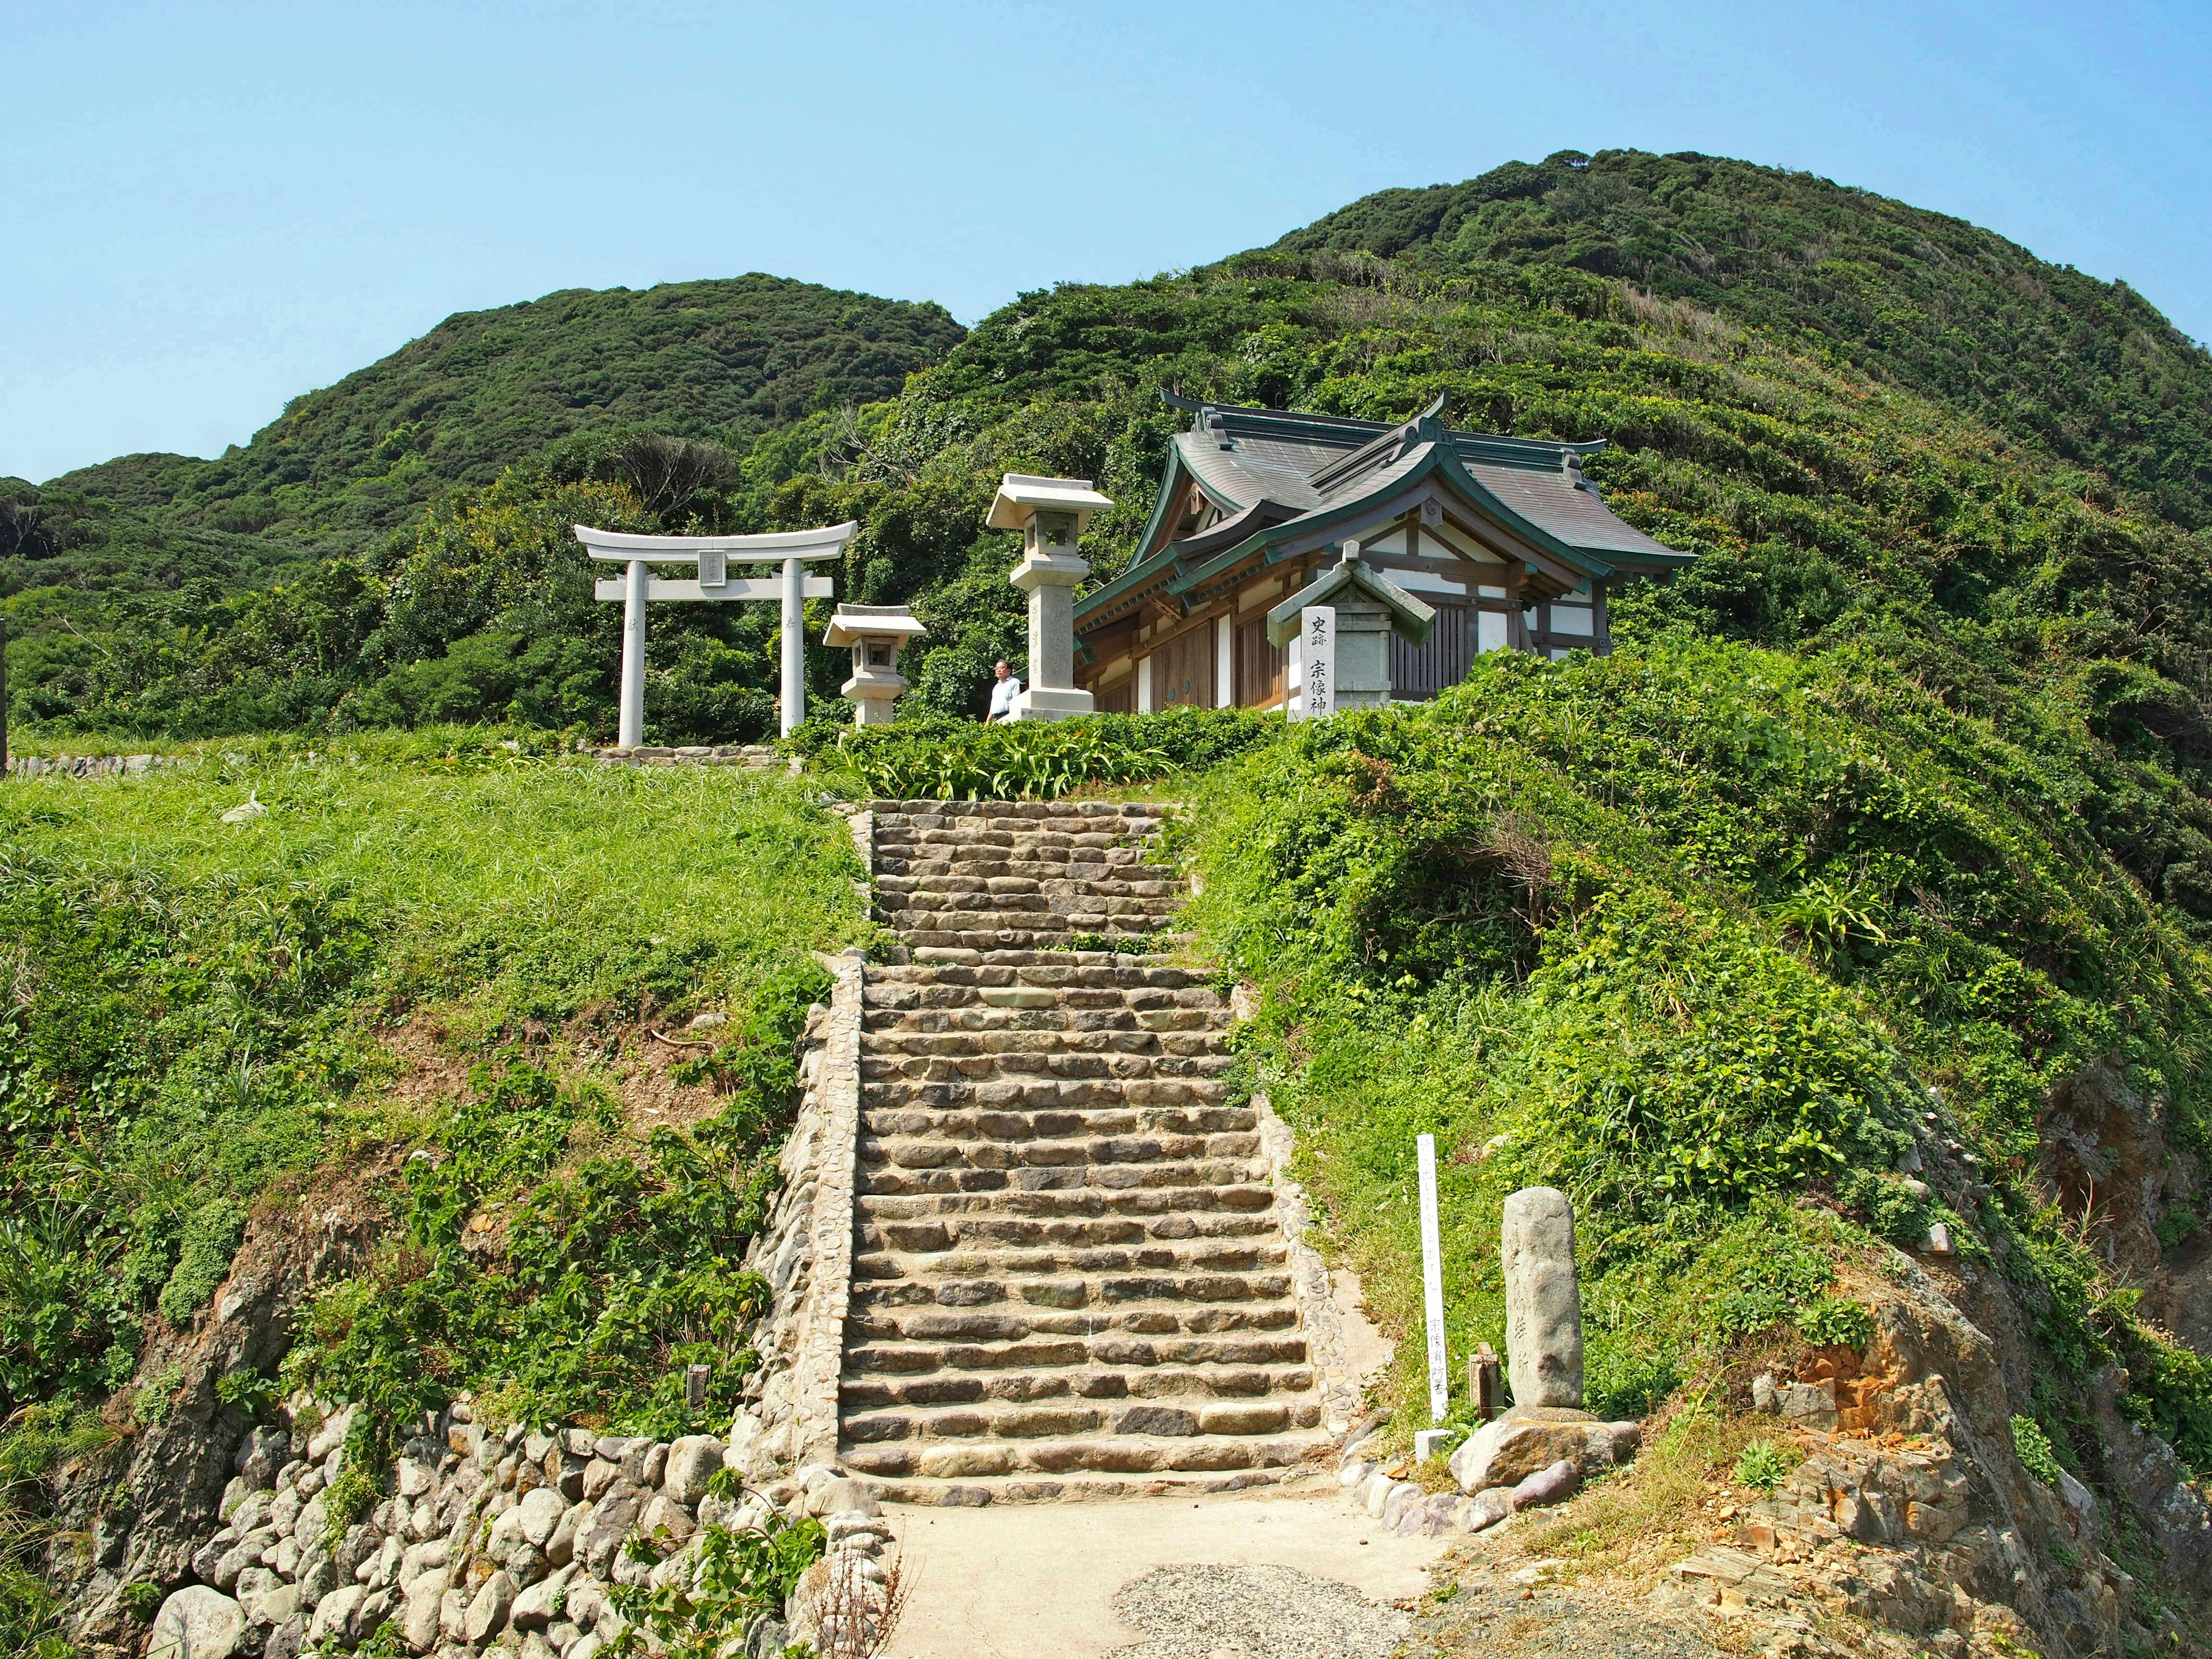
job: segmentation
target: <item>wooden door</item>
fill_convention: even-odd
[[[1263,707],[1281,702],[1285,692],[1286,651],[1268,642],[1265,613],[1238,625],[1235,631],[1235,685],[1237,705],[1243,707]]]
[[[1214,707],[1216,688],[1213,621],[1207,619],[1156,648],[1153,654],[1153,698],[1156,709],[1180,705],[1199,708]]]

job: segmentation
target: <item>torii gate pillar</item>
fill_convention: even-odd
[[[625,606],[617,741],[622,748],[636,748],[642,742],[646,634],[647,601],[780,600],[781,605],[780,726],[787,737],[805,718],[803,601],[832,595],[830,578],[806,578],[803,562],[839,556],[859,527],[854,520],[842,525],[801,532],[726,537],[646,536],[574,526],[574,533],[594,560],[627,564],[623,580],[598,582],[594,592],[599,600],[622,599]],[[780,578],[731,580],[727,575],[728,563],[767,562],[781,561]],[[698,578],[689,580],[650,578],[649,565],[696,562]]]

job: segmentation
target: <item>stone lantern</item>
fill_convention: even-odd
[[[927,630],[906,606],[874,606],[840,604],[823,639],[826,646],[850,647],[854,673],[840,690],[854,703],[856,726],[890,723],[896,698],[907,689],[908,683],[896,671],[898,653],[904,645],[924,635]]]
[[[1092,712],[1092,694],[1074,687],[1073,590],[1091,568],[1076,552],[1077,540],[1092,513],[1113,504],[1085,479],[1047,477],[1006,473],[987,520],[990,528],[1022,530],[1024,554],[1008,580],[1028,594],[1030,684],[1014,698],[1012,718],[1018,720],[1054,720]]]

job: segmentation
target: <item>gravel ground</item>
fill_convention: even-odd
[[[1528,1588],[1507,1580],[1489,1582],[1462,1580],[1460,1593],[1421,1619],[1422,1651],[1440,1651],[1455,1659],[1718,1659],[1719,1650],[1686,1617],[1672,1620],[1645,1613],[1621,1586],[1547,1583]]]
[[[1158,1568],[1130,1582],[1114,1596],[1114,1612],[1125,1624],[1148,1633],[1143,1643],[1114,1650],[1115,1659],[1389,1659],[1413,1632],[1413,1621],[1407,1614],[1376,1606],[1345,1585],[1283,1566],[1177,1565]]]

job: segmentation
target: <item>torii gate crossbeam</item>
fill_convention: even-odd
[[[632,749],[642,744],[644,671],[647,601],[781,600],[781,731],[787,736],[805,719],[803,601],[832,595],[831,580],[803,576],[802,562],[839,556],[859,528],[856,520],[840,525],[799,532],[717,537],[655,536],[611,532],[576,524],[572,528],[593,560],[626,564],[623,579],[596,583],[596,598],[625,603],[618,745]],[[726,567],[731,563],[781,562],[781,579],[729,579]],[[696,580],[649,579],[649,565],[688,563],[699,567]]]

